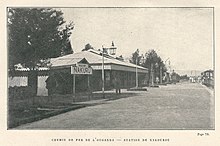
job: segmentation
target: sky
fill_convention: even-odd
[[[135,50],[139,49],[141,54],[145,54],[148,50],[152,49],[156,50],[157,54],[165,61],[167,58],[170,62],[171,68],[175,70],[197,70],[201,71],[209,69],[213,69],[213,10],[210,8],[62,8],[64,15],[64,19],[68,22],[72,21],[74,24],[74,29],[71,36],[71,42],[74,52],[80,52],[88,42],[96,49],[100,49],[102,46],[106,47],[110,46],[113,40],[117,49],[116,54],[128,59]]]

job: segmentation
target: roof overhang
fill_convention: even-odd
[[[136,72],[136,68],[132,67],[125,66],[116,64],[104,64],[104,69],[107,70],[112,70],[125,71],[132,72]],[[91,67],[95,70],[102,70],[102,64],[91,64]],[[143,69],[141,68],[137,68],[137,72],[142,73],[148,73],[148,69],[147,68]]]
[[[88,64],[90,63],[84,58],[80,58],[82,59],[74,60],[73,62],[73,60],[66,62],[68,63],[64,62],[61,58],[60,60],[58,59],[53,62],[52,63],[51,69],[55,69],[70,68],[72,66],[74,66],[79,63]]]

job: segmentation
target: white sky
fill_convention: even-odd
[[[117,55],[123,55],[124,58],[130,57],[133,52],[138,48],[143,54],[150,49],[155,49],[158,54],[160,55],[163,60],[170,58],[172,68],[176,70],[202,70],[213,69],[213,60],[212,55],[213,45],[213,12],[211,8],[136,8],[65,8],[61,9],[64,13],[64,19],[68,22],[73,21],[75,25],[71,39],[71,41],[74,52],[80,52],[88,42],[97,50],[103,46],[110,46],[113,40],[117,49]]]

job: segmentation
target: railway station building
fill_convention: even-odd
[[[138,76],[138,86],[142,86],[147,84],[149,80],[148,77],[148,69],[125,61],[119,58],[114,55],[102,54],[103,52],[91,49],[89,50],[75,53],[55,58],[51,58],[51,65],[49,68],[39,69],[38,72],[37,91],[37,95],[42,96],[47,96],[50,92],[54,92],[54,94],[72,94],[74,89],[76,93],[79,92],[84,92],[89,90],[93,91],[97,91],[102,90],[103,85],[102,76],[102,69],[104,66],[104,84],[105,90],[110,90],[114,88],[114,80],[120,80],[120,84],[121,88],[128,88],[136,86],[136,72]],[[28,83],[27,84],[27,80],[29,69],[18,69],[13,77],[9,77],[9,87],[26,87]],[[71,74],[71,68],[79,64],[87,64],[93,71],[89,74],[75,74],[75,80],[73,80],[73,74]],[[53,81],[53,85],[51,88],[49,82]],[[104,65],[102,64],[104,59]]]
[[[142,86],[148,82],[148,69],[122,60],[114,56],[106,54],[102,54],[102,51],[99,51],[91,49],[90,50],[84,51],[79,52],[60,57],[51,59],[51,67],[49,72],[49,76],[57,76],[57,84],[61,84],[60,89],[56,89],[56,92],[60,92],[62,94],[68,94],[73,92],[73,86],[75,85],[76,92],[82,92],[90,89],[93,91],[101,90],[103,81],[102,80],[102,70],[104,67],[104,84],[105,90],[109,90],[114,88],[114,80],[120,80],[120,84],[121,88],[128,88],[136,86],[136,71],[138,76],[138,86]],[[92,74],[75,74],[75,83],[73,83],[73,76],[71,73],[71,66],[75,66],[78,64],[88,64],[88,66],[92,68]]]

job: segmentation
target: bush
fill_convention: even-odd
[[[13,87],[9,87],[9,98],[13,98],[20,99],[29,98],[27,97],[33,96],[33,92],[30,87],[26,86],[22,86],[18,87],[19,86],[15,86]]]

